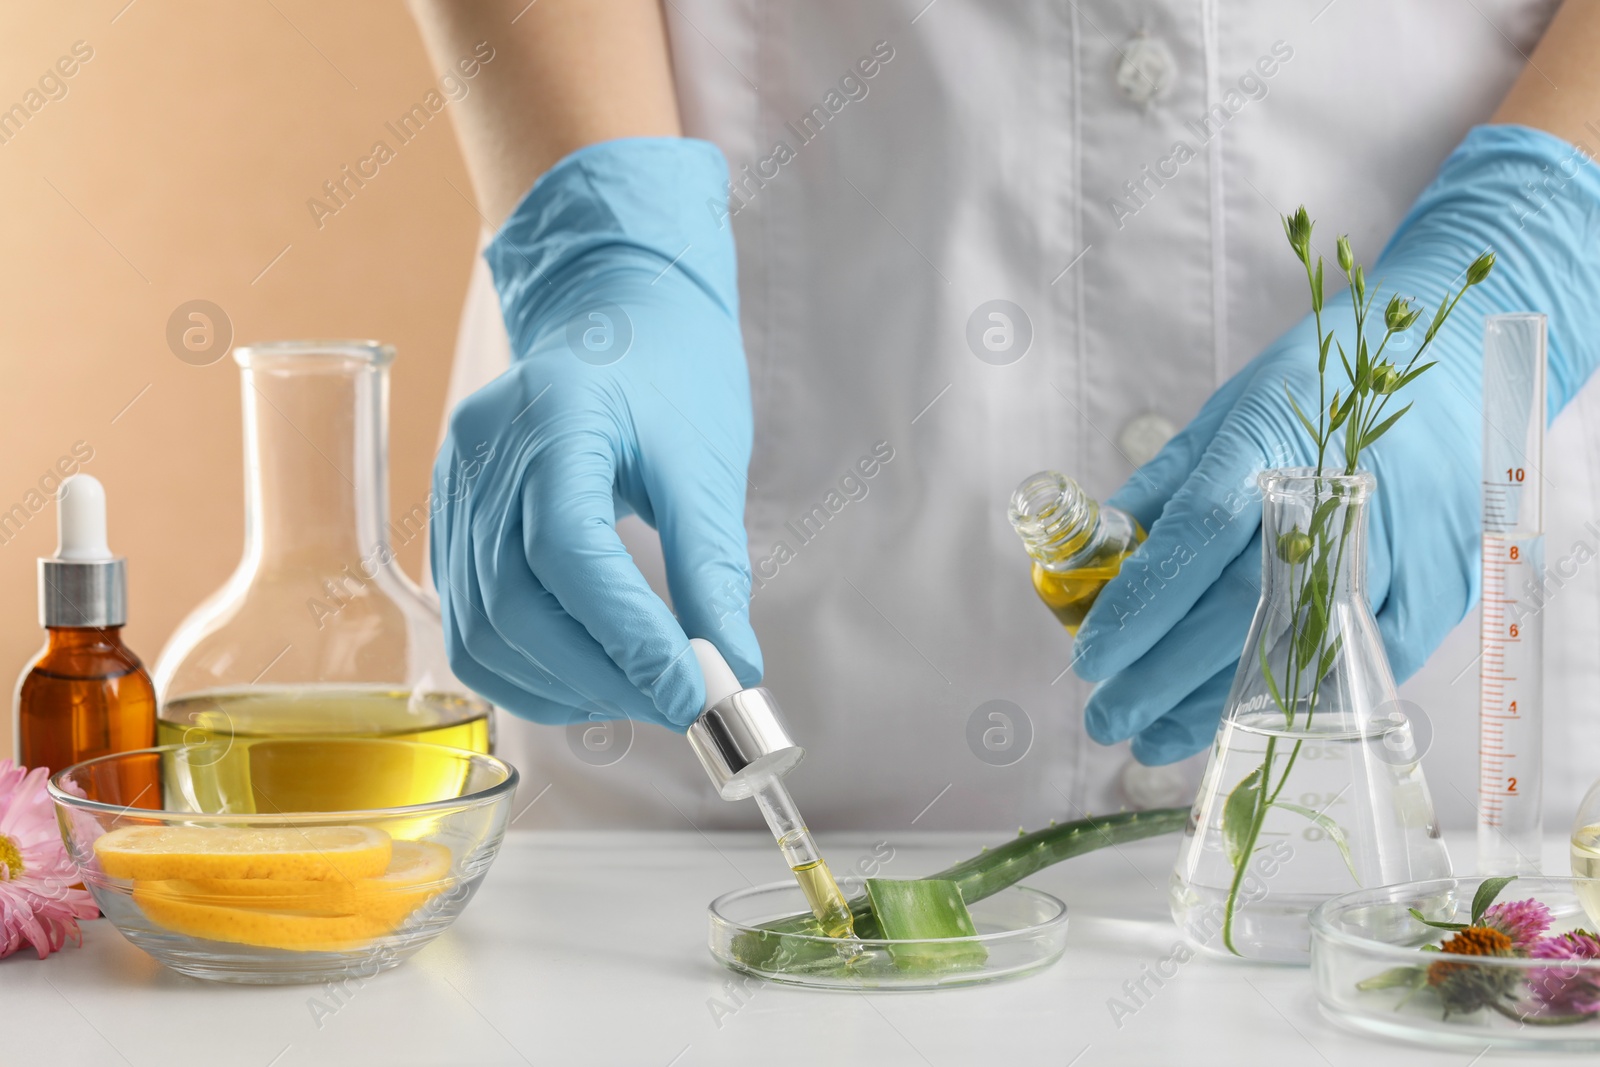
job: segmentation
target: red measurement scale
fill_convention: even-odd
[[[1538,873],[1542,839],[1544,538],[1542,496],[1542,451],[1545,420],[1545,320],[1543,315],[1515,314],[1488,318],[1484,350],[1483,550],[1482,569],[1478,847],[1481,874]]]

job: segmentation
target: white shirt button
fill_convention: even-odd
[[[1136,466],[1142,466],[1155,456],[1177,431],[1171,421],[1158,413],[1144,413],[1133,418],[1124,425],[1118,436],[1118,446],[1126,458]]]
[[[1175,58],[1165,42],[1141,34],[1135,36],[1123,45],[1116,73],[1116,82],[1119,88],[1130,101],[1142,107],[1148,107],[1167,93],[1175,76]]]

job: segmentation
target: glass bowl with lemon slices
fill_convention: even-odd
[[[54,775],[49,785],[65,843],[101,911],[130,942],[176,971],[199,978],[255,984],[317,983],[345,977],[369,977],[406,959],[452,924],[474,894],[500,848],[517,782],[516,770],[493,756],[423,742],[369,738],[304,738],[170,745],[112,755],[78,764]]]

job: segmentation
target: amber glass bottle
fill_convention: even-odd
[[[46,645],[25,671],[18,693],[18,761],[27,767],[47,766],[52,773],[85,759],[154,745],[156,706],[153,685],[137,656],[122,642],[120,626],[102,627],[48,627]]]
[[[46,646],[25,669],[16,694],[16,759],[26,767],[46,767],[53,773],[87,759],[152,746],[155,742],[156,702],[153,685],[138,657],[121,640],[126,616],[125,560],[112,556],[105,542],[105,493],[96,479],[80,473],[64,481],[58,503],[60,538],[56,555],[39,561],[41,621],[47,632]],[[130,806],[160,808],[162,794],[154,760],[129,766],[125,774],[147,776],[147,780],[120,782],[119,796],[136,798]]]

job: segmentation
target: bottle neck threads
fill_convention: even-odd
[[[1100,524],[1100,506],[1073,480],[1056,471],[1041,471],[1025,479],[1012,494],[1007,516],[1029,555],[1043,565],[1057,564],[1069,559],[1090,545]]]

